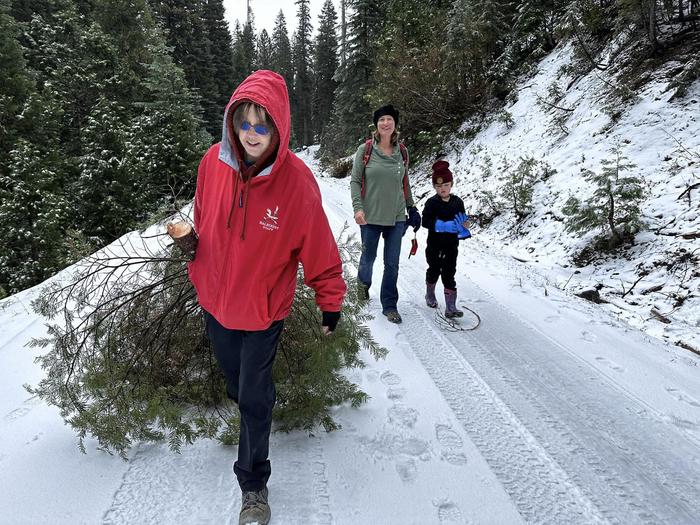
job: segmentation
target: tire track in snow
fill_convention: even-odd
[[[546,451],[511,412],[509,408],[462,357],[458,350],[422,312],[403,308],[404,322],[398,327],[407,337],[411,348],[433,380],[457,418],[512,499],[524,519],[529,522],[567,524],[604,522],[603,517]]]
[[[272,467],[272,475],[268,484],[270,493],[270,502],[272,513],[272,523],[281,523],[292,525],[333,525],[326,472],[327,468],[319,438],[315,436],[309,436],[303,432],[296,432],[292,434],[272,435],[270,448]]]
[[[546,336],[536,330],[480,288],[471,295],[479,301],[479,311],[486,321],[479,330],[469,333],[450,333],[439,330],[423,307],[422,289],[417,293],[415,285],[424,281],[423,267],[402,261],[399,284],[402,297],[400,308],[406,322],[398,328],[412,341],[411,348],[419,358],[464,427],[510,495],[526,521],[541,523],[581,523],[586,522],[700,524],[700,459],[697,444],[616,383]],[[510,453],[509,446],[521,446],[527,457]],[[586,333],[583,338],[595,344],[596,334]],[[339,199],[341,188],[332,187],[330,194]],[[473,289],[461,286],[463,298]],[[380,253],[374,269],[381,271]],[[410,302],[419,310],[409,313]],[[624,373],[624,368],[617,366],[615,372]],[[333,213],[342,207],[333,203]],[[475,403],[471,396],[479,396],[480,401]],[[348,217],[347,209],[339,216]]]
[[[612,381],[513,314],[486,292],[470,283],[470,296],[478,301],[484,323],[478,332],[446,335],[449,340],[458,342],[461,353],[503,399],[507,399],[510,407],[540,442],[545,444],[549,453],[598,507],[606,518],[613,523],[700,523],[700,454],[695,443],[653,414],[646,406]]]

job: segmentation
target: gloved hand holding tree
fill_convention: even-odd
[[[454,222],[457,228],[458,240],[466,239],[471,237],[471,234],[467,227],[466,227],[470,218],[464,213],[459,213],[455,215]]]

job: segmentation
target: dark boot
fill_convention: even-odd
[[[369,286],[359,281],[357,283],[357,288],[358,300],[363,301],[368,301],[369,299]]]
[[[436,308],[438,305],[437,300],[435,295],[435,291],[436,283],[430,283],[426,282],[426,293],[425,298],[427,306],[431,308]]]
[[[239,525],[266,525],[270,522],[271,513],[268,501],[268,491],[265,486],[261,491],[244,491],[242,494],[242,505],[239,517]]]
[[[457,309],[456,306],[457,293],[456,289],[447,289],[447,287],[444,291],[446,306],[445,313],[445,317],[449,318],[462,317],[463,313],[462,311]]]

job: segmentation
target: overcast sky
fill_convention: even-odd
[[[250,0],[254,18],[254,23],[257,34],[264,28],[271,37],[274,26],[274,21],[281,9],[284,13],[287,23],[290,40],[296,26],[297,7],[294,0]],[[242,24],[246,21],[246,0],[223,0],[226,12],[226,18],[232,31],[235,26],[236,19]],[[325,0],[310,0],[312,26],[315,32],[318,25],[318,18]],[[337,12],[339,17],[339,0],[333,0]]]

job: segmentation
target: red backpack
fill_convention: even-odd
[[[409,158],[407,149],[403,143],[399,143],[399,148],[404,162],[405,170],[403,181],[404,197],[407,201],[409,193],[409,183],[408,176]],[[373,139],[368,139],[365,143],[365,147],[363,159],[363,166],[366,167],[368,163],[373,150]],[[365,192],[365,173],[363,168],[363,171],[361,185],[361,196],[364,200]]]

